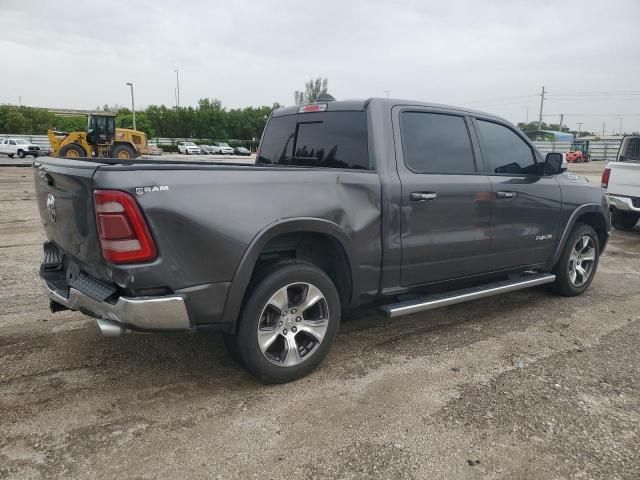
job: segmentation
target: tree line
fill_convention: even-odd
[[[136,111],[136,128],[146,133],[149,138],[163,137],[176,138],[192,138],[218,140],[240,139],[249,141],[254,139],[259,140],[270,113],[281,105],[275,103],[271,106],[249,107],[233,109],[225,109],[219,100],[204,98],[199,100],[196,107],[172,107],[152,105],[140,111]],[[82,116],[59,116],[41,108],[0,105],[0,133],[33,135],[46,133],[48,129],[67,132],[86,130],[87,120]],[[133,116],[131,110],[124,107],[103,105],[95,110],[107,111],[116,113],[116,127],[133,128]]]

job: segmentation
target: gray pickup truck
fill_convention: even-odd
[[[561,153],[542,156],[525,135],[507,121],[485,113],[426,103],[376,98],[356,101],[331,101],[274,110],[266,126],[255,164],[245,165],[150,160],[84,159],[38,159],[33,165],[40,214],[47,236],[40,273],[48,290],[53,312],[71,308],[96,318],[101,332],[109,337],[134,332],[219,330],[232,354],[249,372],[266,382],[286,382],[307,374],[324,359],[337,333],[342,311],[376,300],[388,316],[393,317],[548,283],[557,293],[569,296],[584,293],[593,279],[610,231],[609,207],[604,189],[564,170]]]

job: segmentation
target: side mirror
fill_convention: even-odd
[[[564,154],[557,152],[551,152],[547,153],[544,165],[544,175],[555,175],[563,172],[567,170],[566,165],[564,161]]]

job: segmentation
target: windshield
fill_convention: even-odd
[[[15,140],[16,144],[27,144],[27,142],[25,140],[21,139],[17,139]]]
[[[185,146],[197,146],[192,142],[187,142],[186,141]]]
[[[228,144],[227,143],[223,143],[221,142],[217,144],[220,147],[225,147],[230,148]]]

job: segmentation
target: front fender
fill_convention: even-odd
[[[256,235],[246,250],[232,281],[223,314],[223,322],[235,323],[240,312],[245,292],[248,286],[260,253],[265,245],[272,239],[281,234],[304,232],[326,234],[338,241],[344,250],[349,264],[352,288],[350,304],[358,298],[358,277],[356,269],[357,260],[350,236],[340,227],[331,221],[317,218],[291,218],[277,221],[267,226]]]
[[[561,235],[556,245],[553,257],[548,266],[549,269],[552,269],[560,258],[568,237],[578,219],[583,215],[589,213],[595,213],[600,216],[601,216],[606,226],[606,234],[608,238],[610,227],[610,222],[608,217],[608,213],[605,212],[603,205],[595,203],[588,203],[581,205],[575,209],[569,218]],[[601,253],[603,252],[606,246],[606,242],[601,245]]]

